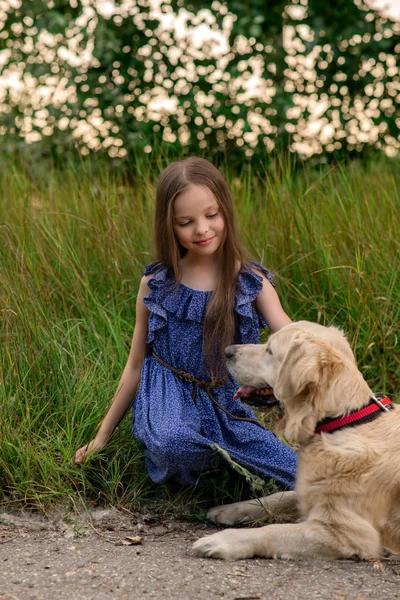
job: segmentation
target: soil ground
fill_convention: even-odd
[[[198,537],[216,531],[212,526],[156,517],[149,515],[136,515],[108,509],[94,511],[86,519],[28,517],[24,515],[0,514],[0,600],[105,600],[111,599],[158,600],[193,599],[212,600],[221,598],[225,600],[308,600],[312,599],[333,600],[382,600],[400,598],[400,558],[394,558],[375,563],[344,561],[331,562],[287,561],[257,559],[229,562],[198,558],[193,555],[191,545]]]

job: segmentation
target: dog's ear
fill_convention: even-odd
[[[320,338],[318,338],[306,332],[298,332],[292,339],[287,353],[282,362],[274,388],[277,398],[283,401],[298,395],[308,387],[312,387],[320,383],[321,377],[325,370],[335,370],[335,366],[342,363],[341,358],[332,346]]]
[[[284,435],[290,441],[303,442],[313,434],[316,423],[320,419],[323,412],[321,400],[328,399],[327,389],[331,378],[343,368],[343,363],[340,356],[331,345],[321,339],[304,332],[299,332],[292,339],[290,346],[281,366],[274,388],[275,395],[281,402],[285,415]]]

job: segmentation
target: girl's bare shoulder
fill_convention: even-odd
[[[146,266],[145,270],[140,282],[140,287],[147,287],[150,280],[152,280],[156,275],[165,271],[165,268],[161,262],[153,262]]]
[[[143,275],[140,281],[140,286],[147,286],[149,281],[154,277],[154,274],[149,274],[147,275]]]
[[[146,266],[145,270],[141,278],[139,286],[139,295],[143,297],[148,295],[153,287],[154,290],[163,288],[164,284],[170,283],[171,278],[166,267],[160,262],[155,262]],[[151,284],[152,280],[154,280],[154,284]]]
[[[148,285],[149,281],[153,278],[154,274],[150,274],[146,275],[147,274],[143,275],[140,281],[138,290],[137,297],[138,300],[142,300],[150,293],[150,289]]]

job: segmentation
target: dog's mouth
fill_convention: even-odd
[[[269,387],[257,388],[250,386],[240,386],[234,395],[233,399],[236,400],[241,399],[242,402],[250,407],[260,411],[267,411],[273,407],[279,405],[279,400],[274,396],[273,389]]]

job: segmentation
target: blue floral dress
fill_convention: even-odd
[[[284,487],[293,488],[297,462],[296,453],[277,439],[272,433],[254,422],[236,419],[231,416],[257,420],[252,411],[232,398],[239,384],[230,376],[222,387],[213,388],[211,392],[217,404],[211,400],[205,389],[198,386],[193,399],[194,384],[181,379],[152,355],[148,355],[144,361],[139,389],[134,403],[132,431],[136,440],[144,446],[146,467],[152,480],[161,483],[170,479],[183,484],[198,483],[199,475],[210,467],[213,455],[212,444],[218,444],[238,463],[265,479],[273,478]],[[143,301],[150,312],[147,342],[155,354],[167,365],[193,375],[200,380],[208,380],[202,348],[203,322],[211,293],[192,289],[182,284],[177,285],[175,280],[160,263],[152,263],[145,269],[145,275],[153,275],[148,284],[150,292]],[[262,266],[255,262],[244,266],[238,277],[235,305],[236,321],[235,343],[259,343],[260,329],[267,325],[252,305],[262,288],[262,277],[253,271],[250,264],[272,281],[273,276]]]

